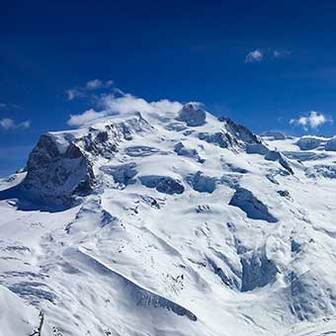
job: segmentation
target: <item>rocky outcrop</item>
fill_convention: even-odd
[[[150,176],[143,176],[139,177],[140,180],[143,185],[149,188],[154,188],[159,192],[171,195],[174,194],[181,194],[183,193],[185,189],[182,183],[178,180],[168,176],[164,176],[152,175]]]
[[[278,269],[273,261],[268,259],[264,251],[257,251],[253,253],[248,253],[244,254],[241,258],[242,272],[242,276],[241,291],[245,292],[253,290],[257,288],[263,287],[274,282],[277,274],[279,270]]]
[[[294,172],[289,163],[289,162],[283,154],[275,150],[270,150],[266,153],[265,158],[265,160],[272,161],[278,161],[282,167],[286,169],[288,173],[293,174],[294,174]]]
[[[192,187],[195,191],[208,193],[212,193],[216,189],[216,185],[217,179],[214,177],[207,176],[205,175],[200,171],[196,172],[198,173],[188,175],[187,177],[187,181]]]
[[[56,133],[48,133],[41,136],[36,146],[30,154],[27,165],[27,175],[20,188],[25,195],[29,198],[43,203],[65,205],[70,205],[76,197],[88,195],[92,192],[95,185],[94,165],[101,160],[109,160],[117,153],[119,144],[123,141],[128,141],[132,140],[134,134],[141,133],[151,130],[152,128],[144,118],[138,113],[137,115],[124,121],[112,122],[82,130]],[[122,177],[116,170],[113,174],[119,182]],[[125,180],[129,177],[124,176]]]
[[[254,134],[247,128],[234,122],[230,118],[224,117],[220,117],[219,120],[223,123],[223,127],[220,131],[212,133],[206,132],[201,132],[198,134],[198,138],[205,141],[216,145],[222,148],[230,148],[238,150],[243,150],[251,154],[260,154],[264,155],[269,150],[264,143]]]
[[[309,136],[304,136],[297,141],[296,144],[301,150],[310,150],[315,149],[322,145],[325,141],[326,140],[321,138]]]
[[[178,155],[188,157],[193,159],[197,161],[198,162],[203,163],[205,160],[200,157],[196,149],[188,148],[181,142],[180,142],[175,145],[174,150]]]
[[[103,166],[99,169],[105,173],[112,176],[115,183],[117,183],[120,187],[124,187],[136,181],[134,179],[138,172],[137,170],[136,163],[134,162],[130,162],[130,163],[113,166]]]
[[[199,103],[188,103],[183,106],[183,108],[179,111],[178,115],[177,120],[185,122],[187,125],[192,127],[201,126],[205,124],[206,120],[206,113]]]
[[[230,205],[237,207],[244,211],[249,218],[254,219],[258,219],[266,221],[271,223],[275,223],[278,221],[268,210],[267,206],[255,197],[252,192],[244,188],[239,187],[235,192],[229,204]]]
[[[35,200],[61,204],[69,201],[69,198],[74,195],[86,195],[91,192],[94,182],[94,176],[91,164],[87,157],[77,144],[73,142],[69,143],[63,150],[58,146],[52,134],[46,134],[41,137],[37,145],[30,154],[27,165],[27,175],[21,187],[23,191],[29,195],[29,197]]]
[[[326,142],[325,146],[325,150],[328,151],[336,151],[336,137],[334,137],[330,139]]]

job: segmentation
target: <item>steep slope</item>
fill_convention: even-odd
[[[188,103],[177,113],[132,113],[110,117],[75,131],[53,132],[43,135],[29,157],[26,171],[0,182],[0,272],[1,284],[9,289],[13,300],[22,300],[42,311],[45,325],[41,335],[73,336],[92,335],[233,335],[317,335],[331,333],[335,324],[336,290],[333,285],[336,274],[336,233],[333,226],[336,210],[334,203],[335,173],[333,162],[336,156],[332,151],[313,149],[308,153],[296,145],[298,139],[283,137],[268,137],[263,140],[244,127],[227,118],[215,118],[196,103]]]

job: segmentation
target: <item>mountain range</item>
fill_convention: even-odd
[[[226,117],[214,117],[200,103],[186,103],[177,113],[131,112],[101,118],[74,130],[43,134],[31,153],[24,169],[0,181],[0,336],[222,336],[309,336],[336,335],[336,213],[335,198],[336,176],[336,139],[311,136],[291,137],[279,132],[267,132],[257,135]]]

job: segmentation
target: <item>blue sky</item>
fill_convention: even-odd
[[[335,119],[336,57],[336,1],[272,1],[171,0],[167,1],[70,1],[9,1],[1,6],[0,39],[0,177],[24,165],[29,152],[41,133],[48,131],[69,128],[68,122],[70,114],[79,114],[92,107],[92,99],[88,99],[86,83],[95,79],[100,79],[99,91],[107,91],[112,88],[108,81],[113,81],[113,87],[150,101],[163,99],[203,102],[209,111],[219,115],[225,114],[259,132],[270,129],[283,130],[293,134],[309,133],[331,135],[336,133]],[[84,97],[69,100],[68,91],[72,89],[79,90]]]

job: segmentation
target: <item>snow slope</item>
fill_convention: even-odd
[[[286,335],[307,336],[336,335],[336,236],[335,221],[336,153],[321,146],[307,150],[299,149],[298,139],[282,136],[259,138],[247,129],[226,118],[215,118],[198,104],[190,103],[177,113],[135,113],[110,117],[77,130],[43,134],[29,157],[27,171],[0,181],[0,335],[51,335],[55,336],[112,335],[148,336],[161,335],[227,336],[232,335]]]

